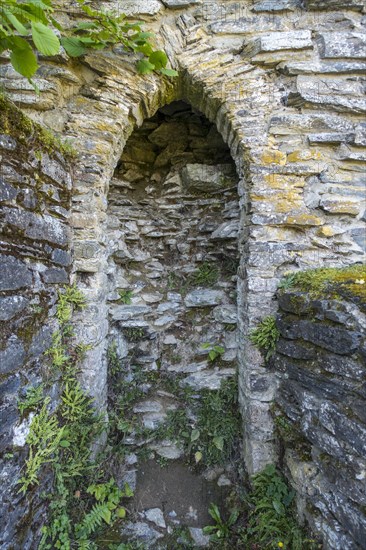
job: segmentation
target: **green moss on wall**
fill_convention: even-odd
[[[4,95],[0,94],[0,132],[11,136],[18,141],[29,144],[29,141],[37,143],[37,147],[52,155],[56,152],[61,153],[67,160],[75,157],[76,153],[69,143],[64,143],[51,132],[40,125],[34,122],[10,101]]]
[[[350,299],[357,302],[361,305],[366,305],[366,265],[358,264],[354,264],[349,266],[340,268],[321,268],[308,270],[289,274],[284,278],[279,287],[280,289],[285,290],[294,289],[309,293],[312,298],[329,298],[334,299],[341,298]]]

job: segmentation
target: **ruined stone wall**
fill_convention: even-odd
[[[0,99],[0,184],[1,226],[0,315],[0,408],[1,425],[0,438],[1,500],[0,545],[7,548],[9,541],[14,541],[14,529],[18,528],[18,535],[24,534],[27,538],[19,541],[19,547],[28,548],[32,541],[27,529],[22,530],[21,519],[26,521],[31,509],[34,516],[34,531],[38,526],[37,504],[32,493],[29,498],[21,497],[18,493],[17,483],[20,477],[25,455],[25,439],[30,421],[28,416],[21,417],[16,403],[25,396],[27,389],[40,384],[44,373],[43,353],[50,346],[52,333],[55,329],[54,320],[54,306],[59,285],[68,283],[71,260],[69,252],[70,234],[68,227],[71,184],[70,167],[64,156],[57,152],[57,145],[52,137],[47,134],[7,101]]]
[[[102,5],[111,9],[115,7],[147,22],[157,33],[158,44],[166,50],[172,66],[179,70],[180,77],[174,81],[157,75],[141,76],[136,74],[133,57],[116,48],[112,51],[88,54],[81,60],[68,61],[62,54],[56,59],[43,59],[36,82],[43,92],[37,97],[29,84],[14,73],[5,56],[1,58],[0,72],[4,89],[33,118],[74,140],[79,156],[76,162],[71,215],[75,276],[88,298],[89,306],[79,318],[83,340],[93,345],[84,364],[83,383],[101,405],[105,404],[107,379],[106,354],[109,328],[107,299],[108,285],[108,248],[106,223],[110,182],[129,135],[159,108],[176,99],[184,99],[213,122],[229,147],[237,169],[240,212],[238,289],[239,363],[240,398],[244,424],[244,449],[246,465],[251,474],[276,458],[270,406],[276,389],[277,377],[263,368],[261,355],[248,340],[248,334],[261,318],[277,308],[272,296],[284,271],[318,265],[343,265],[365,259],[365,182],[362,163],[365,159],[365,104],[363,94],[365,59],[363,5],[359,0],[251,1],[148,0],[144,2],[109,2]],[[62,15],[66,27],[77,14],[77,6],[67,4]]]
[[[301,515],[306,517],[315,530],[322,533],[325,549],[345,548],[350,549],[365,548],[366,518],[365,514],[366,430],[365,403],[366,347],[365,333],[366,325],[365,308],[351,301],[311,299],[307,294],[300,292],[285,292],[279,295],[279,312],[277,323],[281,335],[272,364],[280,379],[279,389],[275,401],[274,411],[281,449],[282,463],[298,495],[298,507]]]

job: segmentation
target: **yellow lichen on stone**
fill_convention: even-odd
[[[291,189],[295,187],[298,188],[303,188],[305,184],[304,178],[302,177],[291,175],[273,174],[269,174],[265,176],[265,180],[272,189]]]
[[[279,193],[276,199],[274,204],[275,208],[275,212],[284,213],[298,209],[303,205],[302,197],[299,192],[294,190],[283,193]]]
[[[287,155],[283,152],[278,150],[272,150],[268,149],[263,152],[261,159],[263,163],[263,164],[267,165],[271,164],[284,165],[286,164],[286,159]]]
[[[340,196],[334,196],[322,200],[321,205],[324,210],[332,214],[347,214],[351,215],[356,216],[360,213],[360,201],[356,200],[346,199]]]
[[[320,151],[308,149],[303,149],[305,150],[296,150],[289,154],[288,153],[287,160],[289,162],[294,162],[312,160],[321,160],[322,156],[320,152]]]
[[[295,215],[290,215],[286,217],[285,222],[287,225],[304,227],[308,226],[320,226],[324,224],[323,220],[317,216],[311,214],[302,213]]]
[[[328,226],[324,226],[317,230],[317,235],[321,237],[331,237],[335,235],[336,233],[332,227]]]

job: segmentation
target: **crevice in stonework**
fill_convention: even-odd
[[[154,527],[151,540],[166,536],[167,530],[150,520],[148,509],[161,509],[166,526],[184,525],[199,529],[209,522],[207,511],[211,501],[222,502],[235,476],[233,457],[238,451],[239,425],[236,381],[237,359],[237,282],[239,206],[237,191],[238,176],[228,148],[214,125],[183,101],[176,101],[162,108],[130,136],[110,184],[107,223],[109,295],[109,370],[108,374],[109,414],[114,428],[110,435],[114,443],[124,448],[125,458],[116,462],[117,475],[136,489],[135,506],[140,515],[126,527],[130,534],[139,529],[138,523],[144,522],[146,531]],[[222,410],[223,422],[219,423],[213,410],[203,413],[202,404],[211,400],[214,394],[232,410]],[[209,434],[209,428],[202,428],[203,417],[214,413],[218,432]]]

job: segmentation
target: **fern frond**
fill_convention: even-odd
[[[111,519],[111,511],[106,503],[96,503],[90,512],[84,516],[83,520],[75,527],[78,540],[86,539],[104,522],[110,525]]]

